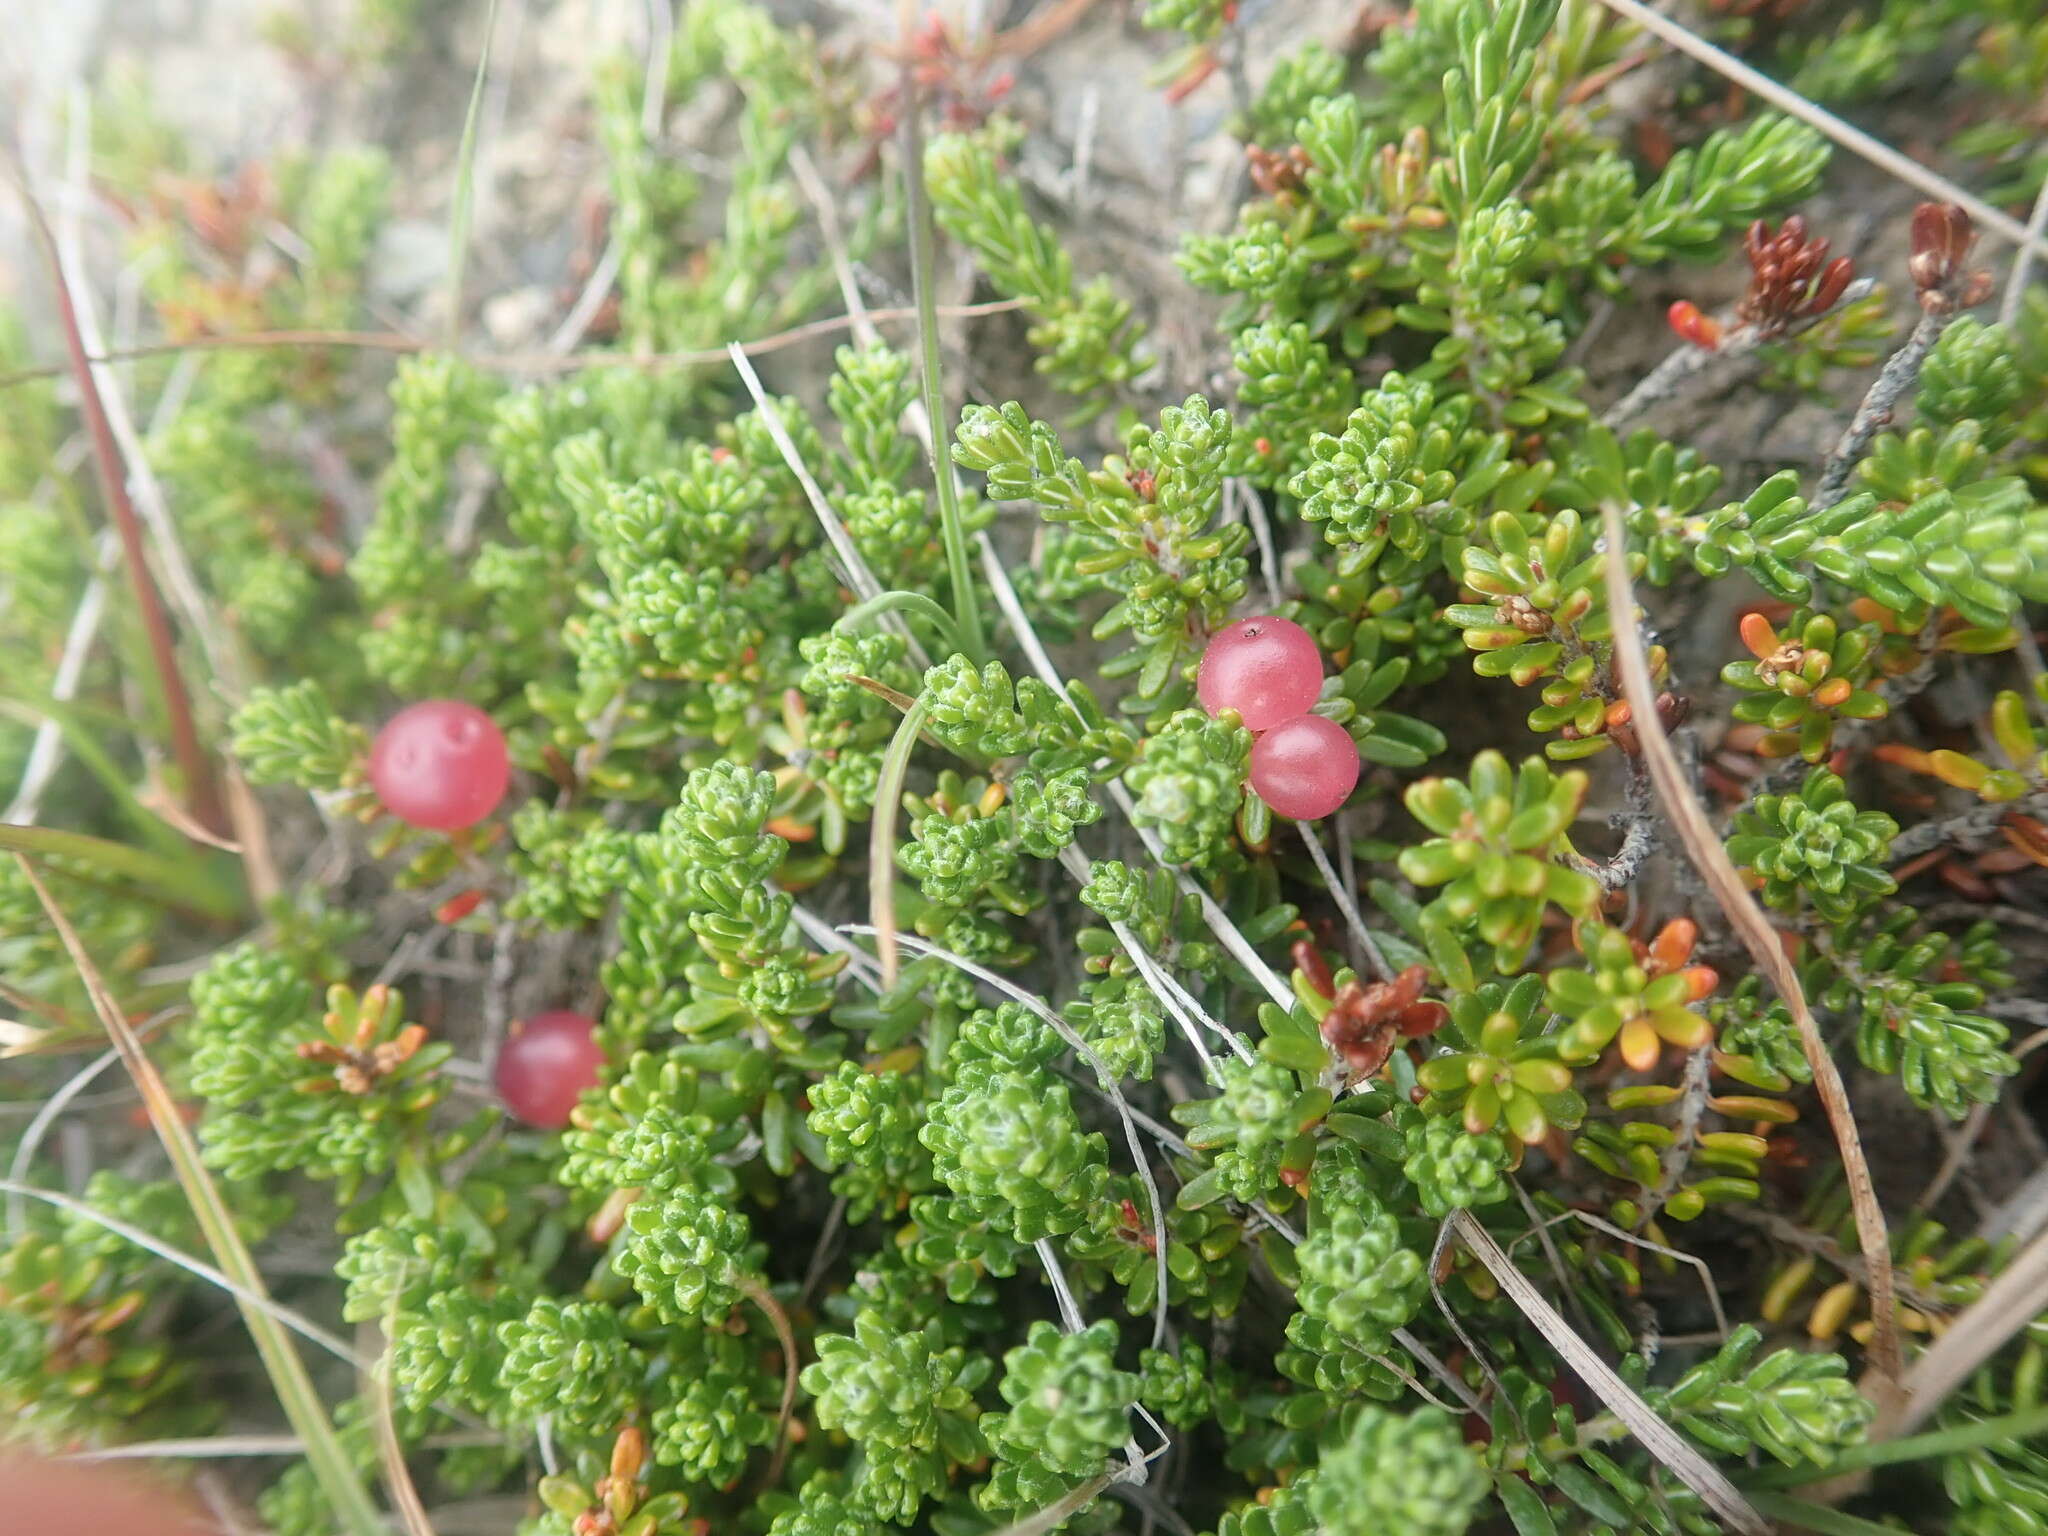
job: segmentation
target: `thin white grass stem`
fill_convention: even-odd
[[[1725,52],[1672,19],[1635,0],[1599,0],[1604,5],[1791,116],[1796,117],[1845,148],[1929,196],[1959,205],[1980,225],[2025,250],[2048,255],[2048,239],[1944,177],[1858,129]]]
[[[72,619],[50,688],[51,701],[67,704],[76,694],[106,609],[107,587],[104,573],[118,553],[112,528],[103,530],[96,543],[95,573],[90,577]],[[32,824],[38,819],[42,796],[63,760],[63,736],[56,718],[46,714],[38,725],[15,796],[1,819],[16,825]]]
[[[1201,1059],[1205,1077],[1213,1083],[1221,1082],[1214,1058],[1209,1051],[1194,1018],[1183,1003],[1184,989],[1148,953],[1124,924],[1112,921],[1111,931],[1125,947],[1147,984],[1168,1010]],[[1238,1055],[1248,1063],[1251,1059],[1249,1051],[1235,1035],[1213,1020],[1204,1020],[1228,1040]]]
[[[1618,1239],[1628,1245],[1644,1248],[1690,1266],[1698,1273],[1715,1319],[1717,1338],[1724,1342],[1732,1330],[1719,1290],[1708,1265],[1697,1256],[1657,1242],[1623,1228],[1595,1214],[1571,1208],[1540,1221],[1538,1225],[1512,1239],[1506,1246],[1509,1253],[1524,1240],[1566,1220],[1575,1220]]]
[[[666,93],[673,46],[674,10],[672,0],[645,0],[648,60],[644,77],[641,128],[642,136],[651,142],[660,135],[666,110]]]
[[[225,1435],[220,1437],[152,1440],[84,1450],[62,1454],[54,1458],[61,1461],[94,1462],[120,1460],[176,1459],[219,1459],[276,1456],[297,1456],[303,1454],[304,1441],[294,1435]]]
[[[170,1438],[91,1448],[57,1455],[54,1460],[87,1463],[128,1460],[182,1459],[201,1460],[298,1456],[304,1454],[305,1442],[296,1435],[239,1434],[196,1438]],[[453,1431],[424,1438],[423,1446],[435,1450],[504,1445],[506,1436],[492,1430],[476,1431]]]
[[[1156,834],[1137,820],[1135,804],[1120,780],[1109,784],[1110,794],[1157,865],[1172,872],[1183,896],[1197,902],[1206,926],[1277,1006],[1291,1011],[1296,1001],[1289,987],[1271,968],[1212,897],[1169,860]]]
[[[1724,1523],[1746,1536],[1769,1536],[1772,1528],[1720,1469],[1680,1436],[1565,1321],[1467,1210],[1454,1211],[1445,1225],[1486,1268],[1516,1306],[1611,1412],[1621,1419],[1645,1449],[1702,1499]]]
[[[1212,1056],[1197,1026],[1197,1021],[1223,1038],[1240,1057],[1249,1063],[1252,1054],[1239,1035],[1211,1017],[1192,996],[1144,946],[1141,940],[1122,921],[1107,920],[1113,936],[1123,945],[1152,992],[1180,1028],[1203,1063],[1205,1076],[1213,1083],[1220,1082]],[[1061,852],[1061,861],[1077,884],[1085,886],[1090,877],[1091,863],[1079,847],[1071,845]]]
[[[1367,927],[1352,894],[1331,863],[1313,823],[1304,821],[1296,824],[1303,842],[1345,920],[1348,932],[1356,950],[1361,952],[1374,974],[1382,981],[1392,980],[1394,973]]]
[[[2038,253],[2048,242],[2048,181],[2044,181],[2033,205],[2026,229],[2031,238],[2020,246],[2002,298],[1999,314],[1999,323],[2010,330],[2016,325],[2026,288],[2032,279],[2034,262]]]
[[[552,1431],[552,1415],[543,1413],[536,1421],[535,1429],[538,1448],[544,1470],[549,1477],[559,1475],[560,1465]]]
[[[1086,1324],[1049,1238],[1040,1238],[1035,1241],[1033,1246],[1054,1292],[1063,1327],[1070,1335],[1084,1331]]]
[[[848,970],[871,989],[878,992],[882,990],[879,973],[872,958],[823,919],[799,903],[791,901],[791,919],[808,940],[822,949],[848,955]]]
[[[1396,1344],[1426,1367],[1470,1413],[1484,1413],[1484,1405],[1476,1393],[1409,1329],[1397,1327],[1390,1336]]]
[[[1276,609],[1282,601],[1280,564],[1271,524],[1263,498],[1247,479],[1239,477],[1228,483],[1235,485],[1260,551],[1264,583],[1269,601]]]
[[[768,396],[748,356],[737,341],[726,348],[788,468],[797,479],[818,518],[846,578],[860,600],[871,601],[884,591],[817,481],[803,461],[782,420],[777,404]],[[922,669],[930,661],[899,613],[884,613],[880,623],[901,635],[907,642],[911,656]]]
[[[1071,1336],[1085,1331],[1087,1325],[1050,1239],[1040,1237],[1032,1245],[1054,1291],[1064,1330]],[[1133,1481],[1143,1483],[1146,1459],[1133,1436],[1126,1444],[1127,1462],[1133,1474]]]
[[[587,333],[607,299],[616,280],[622,263],[622,245],[615,236],[607,243],[577,299],[547,342],[546,351],[561,356],[572,353]]]
[[[881,340],[879,333],[870,317],[843,236],[834,199],[807,148],[799,143],[791,148],[788,158],[789,169],[817,218],[846,311],[849,328],[860,345],[873,346]],[[928,450],[931,446],[930,422],[923,415],[922,402],[913,400],[909,409],[922,427],[921,435]]]
[[[347,1342],[264,1295],[239,1284],[223,1272],[192,1255],[163,1242],[130,1223],[104,1213],[66,1194],[8,1180],[0,1181],[0,1192],[45,1203],[91,1222],[228,1293],[240,1303],[264,1313],[326,1351],[362,1370],[370,1365]]]
[[[1157,974],[1161,984],[1196,1021],[1221,1038],[1242,1061],[1251,1063],[1254,1053],[1242,1035],[1212,1016],[1183,983],[1154,956],[1146,954],[1145,960]],[[1112,926],[1127,944],[1136,944],[1135,936],[1120,923]],[[1134,949],[1134,955],[1143,951]]]
[[[120,1060],[119,1051],[111,1048],[78,1071],[43,1102],[24,1131],[11,1157],[8,1172],[10,1182],[24,1186],[29,1167],[50,1127],[77,1096],[108,1068]],[[11,1191],[8,1198],[8,1228],[10,1241],[17,1240],[26,1232],[27,1208],[25,1196]]]
[[[1291,1010],[1295,1003],[1292,992],[1250,944],[1229,917],[1187,874],[1169,862],[1155,835],[1135,819],[1135,805],[1119,780],[1110,782],[1109,794],[1157,864],[1172,873],[1183,896],[1196,901],[1208,928],[1278,1007]],[[985,530],[978,537],[981,560],[999,607],[1037,676],[1074,710],[1064,682],[1039,639]]]
[[[898,933],[895,942],[916,953],[934,956],[1020,1003],[1050,1025],[1095,1073],[1099,1088],[1117,1113],[1139,1178],[1146,1189],[1155,1239],[1157,1294],[1154,1307],[1154,1348],[1160,1347],[1165,1335],[1169,1274],[1166,1263],[1167,1233],[1164,1203],[1130,1109],[1117,1080],[1091,1046],[1073,1028],[1070,1023],[1038,997],[975,962],[914,935]],[[880,937],[870,925],[845,924],[844,932]]]

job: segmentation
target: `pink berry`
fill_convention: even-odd
[[[581,1093],[597,1083],[604,1058],[594,1038],[594,1021],[573,1011],[549,1011],[517,1025],[499,1050],[495,1068],[495,1086],[508,1111],[522,1122],[545,1129],[558,1129],[567,1123]]]
[[[1357,745],[1344,727],[1321,715],[1301,714],[1258,736],[1250,756],[1249,784],[1275,813],[1299,821],[1318,819],[1339,809],[1357,783],[1361,766]]]
[[[472,826],[491,814],[504,796],[509,780],[509,760],[505,737],[489,716],[471,704],[453,700],[427,700],[408,706],[388,721],[375,738],[369,761],[369,779],[380,801],[396,816],[415,827],[453,831]]]
[[[1212,637],[1198,666],[1197,691],[1202,704],[1212,716],[1227,708],[1236,709],[1248,730],[1265,731],[1309,710],[1318,699],[1323,678],[1322,657],[1313,639],[1300,625],[1276,616],[1256,616],[1227,625]]]

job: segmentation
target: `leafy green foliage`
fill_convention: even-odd
[[[106,512],[66,454],[74,396],[0,317],[0,772],[11,826],[173,1086],[287,1305],[383,1331],[399,1446],[426,1499],[525,1507],[530,1536],[1188,1531],[1711,1536],[1719,1517],[1567,1376],[1498,1273],[1450,1238],[1475,1222],[1661,1417],[1741,1486],[1829,1472],[1870,1431],[1868,1278],[1789,1009],[1701,905],[1615,660],[1618,635],[1645,635],[1659,719],[1769,913],[1853,1090],[1887,1210],[1909,1357],[1987,1292],[2016,1245],[1949,1235],[1950,1205],[2002,1199],[1995,1120],[1925,1196],[1915,1147],[2017,1091],[2036,955],[1999,943],[2048,844],[2048,739],[2023,629],[2048,595],[2048,297],[1978,318],[1965,230],[1917,231],[1911,273],[1930,315],[1831,455],[1906,306],[1864,284],[1830,307],[1774,266],[1826,152],[1803,124],[1751,114],[1602,5],[1418,0],[1338,52],[1205,0],[1157,0],[1142,16],[1182,125],[1243,140],[1196,144],[1188,232],[1067,94],[1109,19],[1065,13],[1071,39],[918,27],[881,59],[781,24],[749,0],[696,0],[650,56],[602,63],[585,113],[604,189],[579,351],[541,368],[467,335],[394,364],[371,348],[234,344],[244,331],[349,332],[388,324],[383,202],[419,168],[346,151],[214,185],[146,104],[101,102],[89,168],[133,224],[141,351],[118,368],[179,538],[150,537],[202,746],[266,789],[223,839],[192,822],[156,662],[101,551]],[[0,1414],[51,1446],[194,1434],[262,1416],[217,1358],[230,1301],[93,1216],[199,1252],[177,1190],[98,1169],[72,1210],[36,1199],[76,1157],[144,1158],[117,1105],[56,1094],[98,1032],[71,959],[13,858],[0,859],[0,1147],[20,1176],[0,1265]],[[1888,121],[1887,95],[1962,57],[1947,165],[2021,204],[2044,168],[2022,126],[2048,75],[2048,33],[2022,0],[1865,0],[1853,7],[1717,6],[1707,25],[1766,69]],[[1279,824],[1246,785],[1253,733],[1195,706],[1210,637],[1257,611],[1301,622],[1327,662],[1314,708],[1358,746],[1358,789],[1319,829]],[[516,772],[503,815],[455,837],[410,838],[363,794],[369,730],[422,695],[473,700],[505,730]],[[1874,1474],[1868,1513],[1954,1536],[2040,1529],[2048,1472],[2030,1441],[1985,1435]],[[948,315],[938,379],[920,380],[910,333],[807,352],[860,289],[891,328],[905,169],[922,176],[948,249],[1024,316]],[[602,1059],[559,1130],[514,1121],[495,1100],[494,1055],[523,1017],[562,1007],[591,1014]],[[2040,1402],[2038,1324],[1935,1410],[1943,1428],[1976,1427]],[[1678,311],[1686,346],[1639,393],[1626,375],[1662,305],[1740,293],[1731,319]],[[261,1499],[279,1536],[327,1536],[338,1515],[303,1463]],[[1101,271],[1133,242],[1172,241],[1192,296]],[[341,1458],[371,1479],[384,1452],[370,1403],[336,1410]],[[1608,515],[1626,526],[1634,612],[1609,599]],[[918,109],[934,122],[921,167],[891,162],[890,130]],[[737,338],[776,392],[743,397],[719,350]],[[1817,403],[1751,435],[1741,408],[1784,393]],[[1040,141],[996,115],[1014,62]],[[937,496],[922,435],[972,484]],[[365,18],[362,47],[391,46],[390,4]],[[945,291],[921,253],[907,287]]]
[[[1728,846],[1731,858],[1754,869],[1761,881],[1763,900],[1787,911],[1808,904],[1829,922],[1845,922],[1897,886],[1883,865],[1898,824],[1882,812],[1860,812],[1848,798],[1842,780],[1824,768],[1810,773],[1798,795],[1759,795],[1753,810],[1745,814]]]
[[[1466,1530],[1486,1490],[1486,1478],[1447,1414],[1427,1408],[1405,1416],[1368,1404],[1363,1407],[1336,1452],[1321,1461],[1307,1502],[1323,1529],[1355,1536],[1390,1527],[1429,1536],[1456,1536]]]
[[[1415,783],[1405,796],[1409,811],[1435,836],[1401,851],[1401,872],[1420,886],[1446,886],[1427,911],[1449,926],[1468,930],[1493,947],[1495,963],[1504,973],[1518,970],[1547,904],[1552,903],[1575,915],[1591,910],[1599,889],[1590,876],[1555,859],[1586,792],[1587,777],[1577,769],[1556,775],[1539,759],[1529,759],[1514,773],[1497,751],[1475,757],[1469,782],[1435,777]]]

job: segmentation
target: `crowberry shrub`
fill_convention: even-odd
[[[132,87],[101,92],[77,196],[114,198],[145,264],[67,250],[56,321],[114,293],[137,355],[68,376],[40,327],[0,321],[0,1434],[67,1451],[179,1448],[231,1426],[291,1455],[208,1457],[207,1491],[283,1536],[372,1536],[425,1523],[542,1536],[1458,1536],[1909,1529],[1932,1536],[2048,1536],[2047,1330],[2027,1237],[2048,818],[2048,691],[2033,644],[2048,581],[2048,291],[2007,266],[2014,226],[1829,172],[1827,142],[1590,0],[1414,0],[1399,9],[1158,0],[1126,31],[1118,7],[955,7],[878,46],[823,5],[660,0],[652,56],[606,59],[558,125],[588,213],[564,238],[418,292],[397,263],[446,157],[295,148],[215,181]],[[1715,1],[1678,19],[2022,214],[2041,186],[2048,33],[2028,0]],[[350,57],[448,58],[437,7],[373,0]],[[314,1367],[323,1318],[376,1329],[376,1371]],[[514,236],[521,176],[475,206],[475,244]],[[99,408],[118,431],[106,482],[73,469]],[[1173,111],[1205,180],[1180,187],[1154,132]],[[1360,13],[1339,47],[1296,35],[1335,9]],[[1124,260],[1136,229],[1172,260]]]

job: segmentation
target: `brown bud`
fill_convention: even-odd
[[[1977,236],[1968,214],[1955,203],[1920,203],[1912,215],[1908,267],[1923,309],[1930,314],[1943,314],[1981,302],[1990,290],[1990,274],[1968,269],[1968,259]]]

